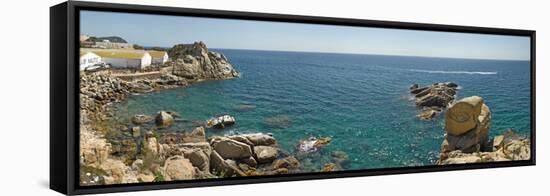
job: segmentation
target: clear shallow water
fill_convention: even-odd
[[[131,96],[126,102],[115,105],[117,119],[127,123],[134,114],[153,114],[160,110],[178,111],[186,121],[165,131],[181,131],[193,126],[193,121],[204,121],[214,115],[226,113],[235,116],[238,124],[223,130],[207,130],[207,135],[220,135],[233,133],[268,132],[275,136],[284,150],[293,152],[298,141],[313,136],[329,136],[333,138],[326,151],[341,150],[347,152],[352,162],[346,169],[359,169],[389,167],[397,167],[432,164],[437,158],[443,135],[443,114],[434,121],[420,121],[414,116],[420,111],[410,99],[408,88],[412,82],[422,86],[437,82],[454,81],[463,88],[458,92],[458,98],[475,95],[483,97],[493,113],[491,136],[497,135],[509,128],[517,129],[521,135],[528,136],[530,132],[530,78],[529,61],[502,61],[368,55],[232,50],[218,50],[226,55],[243,77],[237,79],[202,82],[189,87]],[[265,119],[277,116],[291,120],[286,126],[270,126]],[[328,152],[315,161],[324,164],[330,159]],[[243,109],[243,104],[253,108]]]

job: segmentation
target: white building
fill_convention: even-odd
[[[105,63],[111,64],[112,68],[125,68],[142,69],[150,65],[152,60],[151,55],[147,52],[143,51],[139,51],[127,50],[128,51],[120,50],[98,50],[93,52],[100,56]]]
[[[169,56],[168,56],[167,52],[163,51],[148,51],[152,57],[152,64],[163,64],[167,61],[168,61]]]
[[[87,52],[81,51],[80,54],[80,70],[84,70],[87,67],[101,62],[102,60],[102,58],[96,54],[92,52]]]

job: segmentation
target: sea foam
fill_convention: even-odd
[[[499,72],[485,72],[467,71],[450,71],[432,70],[426,70],[410,69],[410,71],[417,72],[429,73],[444,74],[468,74],[472,75],[476,74],[481,75],[495,75]]]

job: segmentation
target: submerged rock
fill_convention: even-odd
[[[297,160],[294,156],[290,156],[288,157],[287,157],[273,161],[272,166],[273,169],[285,168],[288,169],[297,169],[300,167],[300,163],[298,159]]]
[[[143,115],[139,114],[140,115],[135,115],[131,118],[131,122],[137,125],[138,125],[150,122],[153,120],[153,117],[147,115]]]
[[[325,172],[340,171],[343,169],[338,165],[334,163],[328,163],[326,164],[325,164],[321,170],[321,172]]]
[[[416,116],[422,120],[431,120],[437,116],[438,112],[437,110],[430,108],[426,108]]]
[[[312,137],[307,140],[301,140],[299,143],[297,148],[299,153],[308,153],[315,152],[322,148],[330,143],[331,139],[330,137],[322,137],[318,138],[314,137]]]
[[[250,104],[242,104],[240,105],[239,105],[235,107],[235,111],[242,112],[246,112],[251,111],[257,108],[255,107],[257,106]]]
[[[286,128],[291,127],[291,120],[289,116],[285,115],[277,115],[275,116],[269,117],[264,120],[264,122],[267,126],[277,128]]]

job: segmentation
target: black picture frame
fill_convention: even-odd
[[[491,168],[535,165],[535,146],[536,110],[535,101],[535,37],[536,31],[526,30],[431,24],[356,19],[258,13],[230,11],[151,6],[89,2],[70,1],[50,7],[50,188],[61,193],[70,195],[115,192],[181,188],[257,183],[320,179],[397,174]],[[396,29],[403,29],[486,34],[528,36],[531,41],[531,82],[531,159],[523,161],[493,162],[489,163],[437,166],[439,165],[424,166],[343,171],[327,173],[310,173],[272,176],[244,177],[151,183],[123,184],[83,187],[78,184],[79,138],[78,132],[79,128],[79,78],[77,66],[78,62],[77,55],[79,47],[79,12],[82,10],[105,11],[133,13],[220,18],[251,20],[306,23],[367,27],[378,27]]]

